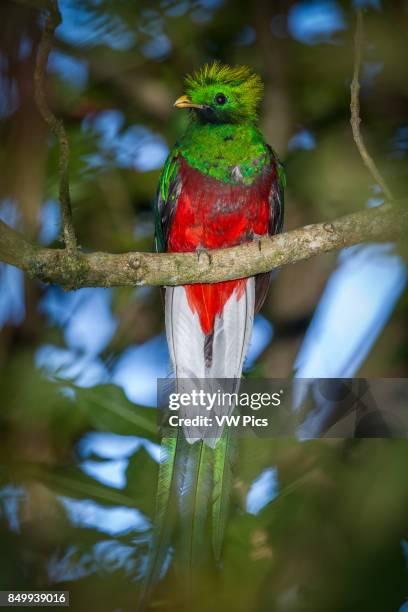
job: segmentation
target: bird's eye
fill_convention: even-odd
[[[215,97],[215,102],[219,105],[224,105],[227,101],[227,99],[225,95],[221,93],[218,93]]]

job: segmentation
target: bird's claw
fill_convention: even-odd
[[[250,234],[250,238],[251,240],[256,242],[258,246],[258,249],[261,254],[262,250],[262,239],[264,236],[257,234],[256,233],[252,231]]]
[[[208,250],[205,247],[199,246],[197,247],[196,248],[196,253],[198,261],[200,261],[200,257],[203,253],[207,256],[209,264],[210,266],[212,262],[212,257]]]

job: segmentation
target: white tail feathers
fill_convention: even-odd
[[[184,286],[166,288],[165,305],[166,334],[175,377],[177,381],[177,393],[191,392],[195,386],[202,388],[202,379],[210,379],[205,382],[206,391],[214,393],[217,389],[217,379],[236,379],[230,388],[223,390],[232,392],[237,390],[252,333],[255,303],[255,278],[247,278],[244,292],[238,300],[234,291],[226,303],[220,316],[216,316],[212,338],[207,337],[202,330],[198,315],[190,309]],[[191,427],[186,433],[187,438],[191,443],[203,438],[204,431],[199,427]],[[193,417],[203,413],[201,407],[188,406],[185,410],[185,416]],[[219,433],[205,441],[213,447],[222,431],[221,427]],[[181,411],[179,416],[184,416]]]

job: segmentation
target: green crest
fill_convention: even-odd
[[[257,120],[259,104],[262,98],[263,84],[260,77],[245,66],[230,67],[217,61],[211,64],[207,64],[193,74],[186,77],[186,93],[193,104],[204,107],[201,111],[193,113],[199,120],[218,123],[236,123],[248,120],[253,122]]]

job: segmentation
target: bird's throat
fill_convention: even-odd
[[[270,154],[258,129],[253,124],[204,124],[192,123],[189,127],[179,143],[179,150],[189,165],[205,174],[224,182],[249,185],[255,180],[265,166],[270,160]]]

